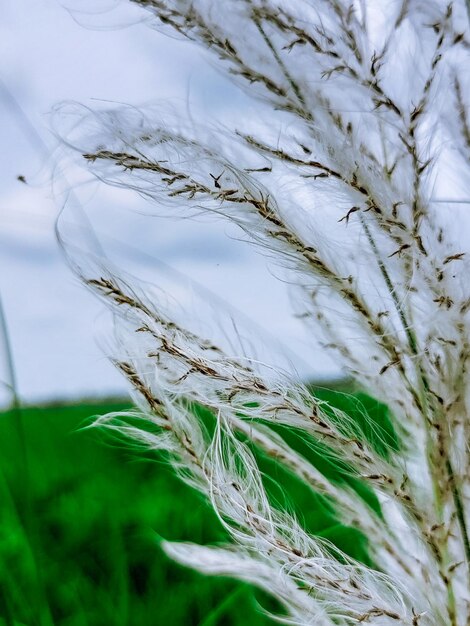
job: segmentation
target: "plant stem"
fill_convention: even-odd
[[[22,467],[25,479],[28,475],[28,462],[24,427],[20,401],[18,392],[16,375],[11,344],[2,299],[0,294],[0,335],[3,339],[7,371],[9,381],[6,385],[11,394],[11,400],[10,409],[12,412],[17,432],[18,444],[21,451]],[[28,481],[27,479],[23,481],[27,496],[28,490]]]
[[[468,530],[464,512],[464,508],[461,493],[457,486],[453,469],[451,462],[448,459],[447,464],[447,469],[452,488],[453,497],[455,504],[457,516],[461,530],[463,539],[465,554],[469,571],[469,578],[470,576],[470,544]]]
[[[369,243],[372,249],[382,276],[392,299],[407,337],[409,347],[414,357],[418,357],[418,348],[415,335],[408,323],[407,318],[387,270],[378,250],[377,245],[363,216],[361,214],[360,219]],[[470,581],[470,544],[468,532],[461,495],[455,479],[455,474],[450,459],[446,459],[446,469],[451,486],[451,490],[458,522],[460,527],[465,554],[468,574]],[[437,480],[433,479],[434,494],[436,505],[440,512],[438,517],[442,517],[442,501],[439,492]],[[448,592],[449,604],[449,616],[455,623],[455,600],[453,592],[449,588]],[[429,383],[425,374],[422,370],[422,366],[418,365],[417,369],[424,393],[429,392]],[[423,401],[423,410],[427,404]],[[467,4],[470,5],[470,0],[467,0]]]

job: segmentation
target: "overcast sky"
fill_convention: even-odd
[[[188,44],[161,35],[139,22],[143,14],[122,2],[120,10],[99,15],[84,12],[72,14],[60,0],[0,0],[0,106],[2,143],[0,175],[0,291],[6,315],[20,394],[26,400],[122,392],[126,386],[109,364],[95,339],[109,323],[99,303],[85,291],[64,263],[55,240],[54,223],[64,198],[51,185],[57,142],[51,131],[51,111],[57,103],[73,100],[94,107],[98,100],[136,104],[165,100],[182,109],[189,105],[213,117],[233,117],[245,107],[245,98],[210,66],[204,53]],[[309,365],[298,363],[302,373],[328,375],[336,370],[308,344],[301,325],[292,316],[285,288],[275,279],[263,258],[235,238],[225,224],[178,222],[144,218],[139,215],[139,201],[135,196],[113,189],[96,189],[76,191],[93,219],[93,208],[98,202],[112,218],[113,232],[99,232],[116,251],[126,269],[138,270],[151,280],[163,261],[232,304],[294,349]]]

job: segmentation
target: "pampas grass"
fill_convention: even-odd
[[[469,492],[469,310],[467,216],[457,208],[468,197],[470,129],[467,65],[470,46],[467,3],[409,0],[384,2],[333,0],[277,2],[273,0],[133,0],[147,15],[149,25],[207,48],[218,64],[259,106],[260,115],[229,130],[215,124],[192,125],[154,109],[117,108],[91,112],[72,105],[61,110],[74,120],[64,138],[71,152],[103,183],[135,191],[148,199],[157,213],[188,215],[208,214],[235,223],[252,243],[281,267],[293,289],[296,313],[322,340],[355,383],[390,407],[398,444],[374,446],[363,430],[344,413],[316,399],[294,373],[270,367],[262,358],[241,353],[203,333],[196,319],[189,323],[171,297],[117,271],[104,260],[73,256],[72,264],[82,279],[115,313],[114,363],[133,387],[140,411],[108,415],[97,422],[145,447],[166,451],[180,477],[205,495],[233,541],[222,547],[167,542],[164,549],[175,559],[206,573],[234,576],[264,588],[284,606],[284,623],[328,626],[366,623],[420,626],[463,626],[470,623],[468,502]],[[342,522],[367,536],[372,567],[354,561],[330,543],[307,532],[294,514],[271,501],[254,450],[272,459],[331,502]],[[295,431],[310,446],[318,446],[377,496],[381,511],[374,509],[358,492],[323,475],[285,437]],[[193,406],[205,406],[213,421],[203,422]]]

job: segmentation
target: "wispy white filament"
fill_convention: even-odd
[[[194,320],[188,322],[166,294],[118,273],[103,260],[73,258],[74,266],[86,284],[106,301],[116,315],[114,362],[133,386],[141,412],[108,416],[99,422],[145,446],[167,451],[181,477],[207,496],[233,542],[225,548],[166,543],[172,557],[208,573],[230,575],[252,582],[276,596],[285,609],[288,624],[356,625],[465,626],[470,620],[469,464],[469,311],[467,217],[454,206],[469,194],[470,128],[468,67],[470,44],[466,2],[395,0],[388,2],[332,0],[307,1],[245,0],[132,0],[147,11],[149,24],[204,46],[260,106],[260,116],[233,129],[189,125],[152,107],[141,112],[129,107],[90,112],[76,106],[62,108],[62,119],[71,120],[64,141],[100,181],[145,195],[158,214],[209,215],[236,223],[248,238],[283,268],[294,290],[296,312],[323,340],[356,383],[389,406],[399,441],[398,447],[380,454],[349,416],[313,398],[305,385],[250,355],[231,352]],[[281,465],[333,504],[341,521],[366,535],[374,568],[355,562],[321,539],[308,534],[293,514],[272,505],[253,449]],[[343,464],[377,496],[382,512],[375,511],[353,490],[326,477],[284,439],[286,431],[297,433],[309,446],[321,442],[325,453]],[[206,408],[212,427],[199,417],[195,405]]]

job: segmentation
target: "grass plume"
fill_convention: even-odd
[[[346,413],[313,397],[306,385],[249,355],[235,354],[185,320],[164,293],[122,276],[101,259],[90,263],[74,256],[73,263],[82,280],[114,311],[116,346],[112,359],[134,389],[141,413],[112,415],[98,421],[151,449],[165,450],[182,479],[206,496],[232,541],[224,547],[167,542],[167,554],[206,573],[231,575],[262,587],[283,605],[285,622],[297,624],[346,625],[365,623],[418,626],[465,626],[470,620],[469,465],[469,319],[468,250],[461,234],[466,219],[438,194],[468,195],[470,118],[466,67],[470,45],[466,2],[392,0],[387,3],[338,0],[306,1],[242,0],[217,3],[206,0],[132,0],[147,12],[149,25],[184,38],[207,49],[227,73],[259,104],[259,117],[242,121],[231,133],[213,125],[185,126],[185,121],[130,107],[84,113],[79,106],[61,109],[73,119],[65,142],[91,172],[106,184],[136,191],[161,210],[185,216],[203,213],[236,223],[253,243],[283,268],[295,290],[297,315],[312,327],[355,383],[389,407],[398,444],[380,451]],[[295,514],[271,501],[258,457],[269,457],[333,504],[340,521],[368,537],[371,564],[356,562],[330,543],[306,531]],[[337,463],[377,499],[381,507],[372,506],[360,491],[324,475],[289,439],[293,433]],[[193,406],[204,406],[209,417],[204,422]]]

